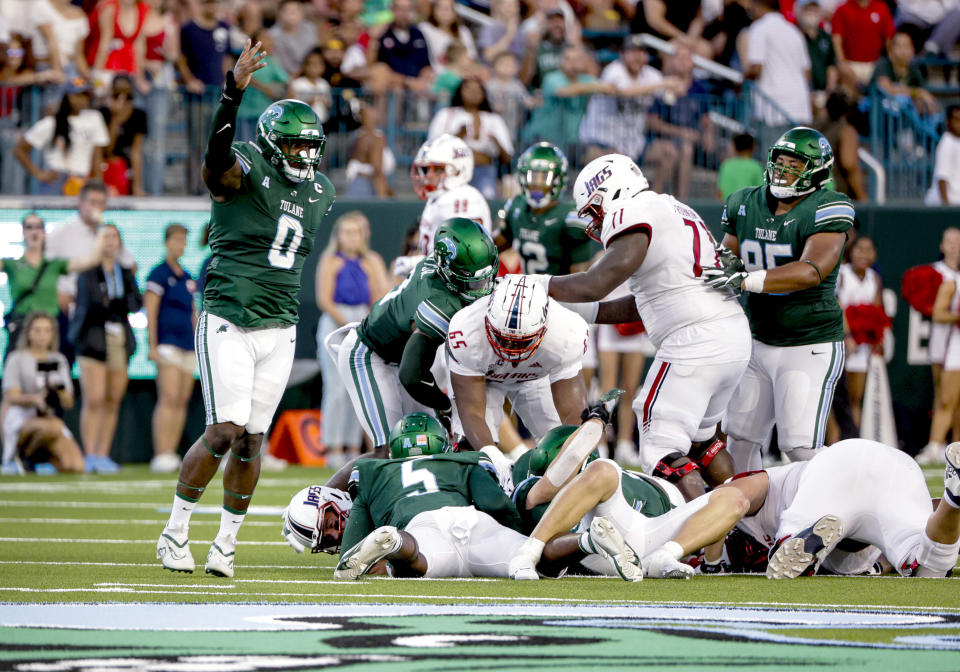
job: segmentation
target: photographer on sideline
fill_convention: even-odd
[[[84,460],[79,446],[62,419],[63,410],[73,407],[74,397],[69,366],[66,359],[58,350],[58,330],[56,321],[48,314],[37,311],[27,315],[16,349],[6,361],[2,389],[3,469],[4,474],[20,472],[15,457],[28,469],[33,469],[35,465],[48,462],[60,472],[83,473]]]

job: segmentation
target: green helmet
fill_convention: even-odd
[[[764,183],[776,199],[788,199],[807,194],[825,187],[831,178],[831,170],[833,163],[833,151],[827,139],[818,131],[805,127],[796,127],[786,132],[769,148],[766,169],[764,173]],[[803,168],[794,168],[776,164],[777,158],[783,155],[796,158],[804,162]],[[795,180],[790,184],[783,184],[789,176],[795,176]]]
[[[499,266],[497,249],[489,233],[479,224],[472,220],[458,217],[445,220],[436,231],[434,239],[434,255],[438,268],[438,272],[448,288],[463,298],[472,300],[491,294]]]
[[[518,159],[517,166],[520,186],[529,205],[535,209],[545,208],[558,200],[567,182],[568,176],[568,160],[558,147],[548,142],[543,141],[535,144],[525,150]]]
[[[302,101],[291,99],[284,99],[271,104],[259,117],[257,125],[257,143],[261,149],[264,157],[291,182],[297,183],[313,179],[314,169],[319,165],[324,153],[326,140],[320,119],[311,107]]]
[[[541,437],[531,452],[528,471],[528,476],[542,476],[551,462],[556,458],[565,442],[575,431],[579,429],[579,425],[561,425],[550,430]],[[588,463],[599,458],[599,451],[595,448],[586,459]]]
[[[417,412],[406,415],[397,422],[389,436],[390,458],[403,458],[415,456],[435,454],[452,451],[452,446],[448,434],[439,421],[425,413]]]

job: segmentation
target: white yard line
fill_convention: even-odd
[[[155,568],[159,566],[157,562],[145,563],[111,562],[71,561],[43,561],[21,560],[0,560],[0,565],[6,565],[10,564],[21,565],[79,566],[105,566],[122,568],[127,567],[151,567]],[[243,567],[247,569],[299,570],[320,571],[332,571],[334,566],[322,567],[306,567],[302,565],[250,565],[244,564]]]
[[[87,539],[20,537],[0,537],[0,542],[9,543],[54,543],[58,544],[71,543],[112,544],[157,544],[156,539]],[[238,545],[243,546],[287,546],[287,541],[237,541]],[[193,539],[190,543],[203,544],[210,544],[213,540],[201,540]]]
[[[166,523],[166,519],[87,519],[65,518],[0,518],[0,524],[6,523],[15,524],[67,524],[90,525],[153,525],[162,526]],[[244,527],[273,527],[280,528],[280,522],[254,521],[244,521]],[[218,520],[191,520],[191,525],[220,525]]]

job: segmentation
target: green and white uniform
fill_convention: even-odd
[[[441,344],[446,337],[450,319],[458,310],[472,302],[450,290],[439,275],[435,259],[428,257],[419,262],[403,283],[379,300],[360,324],[348,325],[333,333],[327,341],[327,347],[337,362],[338,369],[364,430],[376,446],[385,445],[391,428],[402,416],[415,411],[430,411],[411,398],[399,381],[398,368],[405,347],[414,327]]]
[[[843,370],[844,356],[842,312],[835,296],[839,262],[818,286],[787,294],[747,293],[746,306],[753,339],[753,350],[750,364],[729,405],[724,428],[732,437],[756,444],[763,444],[776,423],[781,450],[816,449],[822,446],[835,384]],[[852,227],[855,213],[851,201],[844,195],[825,189],[811,192],[786,214],[774,216],[766,186],[739,190],[728,198],[722,220],[724,233],[736,236],[739,242],[740,256],[747,271],[774,268],[800,259],[807,241],[813,235],[829,232],[845,233]],[[737,470],[755,466],[737,463]]]
[[[196,332],[196,343],[206,410],[206,424],[229,422],[245,427],[252,435],[266,431],[285,388],[294,355],[303,262],[311,249],[320,223],[336,198],[332,183],[318,171],[313,180],[295,184],[284,178],[262,155],[255,143],[235,143],[232,150],[242,170],[242,185],[228,200],[211,204],[210,243],[213,255],[204,292],[204,308]]]
[[[391,525],[406,531],[416,539],[419,551],[427,560],[427,577],[507,576],[509,561],[527,539],[519,531],[520,521],[515,508],[500,488],[493,473],[482,465],[488,459],[480,452],[439,454],[392,460],[359,460],[351,477],[351,488],[355,488],[353,506],[343,537],[344,556],[378,526]]]
[[[585,235],[585,224],[567,204],[556,203],[541,213],[535,213],[522,193],[508,200],[498,214],[504,224],[500,231],[522,258],[524,274],[544,273],[554,275],[568,274],[572,265],[588,261],[599,248]]]

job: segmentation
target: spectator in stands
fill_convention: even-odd
[[[392,6],[394,19],[380,39],[377,51],[377,62],[371,67],[368,85],[374,93],[382,93],[388,90],[400,91],[406,89],[420,94],[428,91],[433,78],[426,41],[421,31],[414,23],[414,14],[412,0],[393,0]]]
[[[235,20],[230,30],[230,54],[239,55],[246,43],[246,39],[251,39],[254,34],[264,27],[263,4],[256,0],[246,0],[237,8]]]
[[[814,108],[822,110],[825,104],[827,95],[838,87],[839,75],[835,49],[830,35],[823,29],[822,24],[824,18],[819,0],[797,0],[794,9],[798,26],[805,36],[810,63],[810,87],[812,92]]]
[[[709,42],[702,37],[705,25],[701,8],[701,0],[638,0],[635,13],[630,25],[631,34],[649,33],[668,41],[679,41],[689,48],[692,52],[708,58],[713,57],[713,48]]]
[[[18,111],[18,98],[22,87],[56,82],[56,73],[52,70],[37,71],[34,67],[32,54],[28,45],[17,35],[13,35],[3,48],[4,58],[0,65],[0,80],[3,84],[0,90],[0,118],[8,116]]]
[[[864,87],[871,81],[876,62],[882,55],[887,41],[894,36],[895,28],[889,8],[883,0],[848,0],[843,5],[838,6],[831,20],[832,34],[841,75],[845,69]]]
[[[834,164],[833,168],[834,190],[845,194],[858,201],[866,200],[868,196],[859,156],[860,141],[858,132],[850,119],[856,110],[846,95],[838,91],[831,94],[826,103],[827,120],[818,126],[834,150]]]
[[[146,93],[147,131],[144,152],[144,189],[152,195],[160,195],[163,191],[167,149],[166,134],[170,111],[170,89],[175,83],[176,76],[174,66],[179,56],[179,25],[170,0],[147,0],[151,7],[141,32],[144,52],[144,75],[149,88]]]
[[[483,85],[478,78],[468,78],[463,80],[453,95],[449,107],[438,110],[430,124],[428,131],[428,140],[447,133],[461,137],[474,153],[474,172],[470,184],[478,189],[487,198],[495,198],[497,194],[497,163],[509,164],[514,151],[511,133],[502,117],[492,111]]]
[[[419,23],[418,27],[426,40],[430,63],[435,72],[447,64],[446,55],[447,47],[455,41],[463,45],[470,59],[474,61],[478,60],[479,56],[472,34],[467,26],[461,21],[456,12],[454,0],[435,0],[431,4],[427,20]]]
[[[301,69],[305,56],[318,45],[317,27],[310,21],[305,20],[303,3],[299,0],[283,0],[280,6],[276,23],[268,30],[274,46],[272,55],[278,64],[291,76],[297,73]]]
[[[654,102],[647,126],[654,138],[646,154],[646,161],[655,166],[653,178],[653,190],[662,193],[667,191],[667,185],[672,181],[674,186],[670,193],[683,200],[688,197],[694,159],[699,151],[698,165],[705,165],[708,157],[716,151],[716,134],[714,126],[708,114],[708,92],[704,85],[693,77],[692,53],[685,45],[677,44],[674,53],[664,59],[664,76],[672,78],[672,83],[666,94]]]
[[[524,56],[526,49],[526,42],[523,35],[519,30],[520,22],[520,0],[492,0],[490,8],[491,12],[491,21],[481,25],[476,42],[485,62],[493,64],[498,55],[504,52],[512,52],[519,62]]]
[[[553,9],[546,13],[542,31],[534,30],[525,33],[527,42],[520,72],[520,79],[532,89],[538,89],[542,87],[545,76],[560,69],[564,52],[571,44],[567,38],[566,23],[564,13],[559,9]]]
[[[66,78],[59,52],[59,44],[53,26],[62,19],[48,0],[0,0],[0,14],[7,22],[8,33],[19,35],[22,40],[30,43],[34,59],[35,68],[39,71],[49,69],[54,71],[53,79],[58,83],[64,82]]]
[[[574,45],[582,46],[581,26],[571,5],[567,0],[525,0],[530,12],[525,20],[521,22],[519,30],[527,41],[534,40],[534,36],[542,36],[555,30],[549,27],[550,20],[557,17],[557,11],[563,15],[565,41]]]
[[[27,470],[39,470],[37,465],[49,463],[55,471],[78,473],[84,472],[84,460],[80,448],[62,419],[63,411],[74,406],[73,386],[68,362],[58,351],[56,321],[44,312],[35,311],[26,318],[24,329],[16,349],[7,359],[4,369],[2,410],[4,443],[2,474],[19,473],[18,457]]]
[[[717,187],[721,200],[725,202],[731,194],[743,188],[759,186],[763,183],[763,166],[754,158],[755,146],[754,137],[748,133],[742,132],[732,138],[733,155],[722,162],[718,172]]]
[[[56,40],[60,60],[66,76],[79,76],[90,78],[90,69],[84,53],[84,41],[90,31],[90,19],[84,11],[68,0],[50,0],[50,4],[59,16],[52,24],[53,34]]]
[[[549,137],[569,157],[577,156],[576,148],[579,142],[579,130],[590,96],[597,93],[611,95],[617,91],[614,86],[589,74],[589,57],[582,47],[571,46],[565,49],[559,69],[547,74],[542,84],[543,105],[533,111],[530,121],[524,129],[522,134],[525,141],[530,143]]]
[[[519,61],[516,55],[511,51],[501,51],[493,60],[492,76],[485,85],[492,110],[502,117],[511,131],[511,138],[518,139],[520,130],[524,125],[528,112],[535,104],[535,100],[518,77],[519,71]]]
[[[431,94],[435,95],[441,102],[448,100],[466,77],[474,76],[483,78],[485,72],[480,65],[470,58],[465,47],[458,42],[453,42],[448,45],[445,60],[445,64],[435,71],[436,76],[431,87]]]
[[[649,57],[640,35],[630,35],[624,41],[620,57],[606,66],[602,72],[600,80],[615,87],[615,95],[595,95],[590,100],[580,130],[581,139],[587,146],[587,161],[612,152],[621,153],[639,161],[646,145],[646,120],[647,114],[654,101],[653,96],[669,89],[677,96],[685,84],[675,78],[665,79],[660,72],[649,64]]]
[[[180,460],[177,454],[187,416],[187,408],[193,392],[196,361],[193,336],[197,318],[194,301],[198,287],[191,276],[179,263],[187,245],[187,228],[179,224],[172,224],[166,227],[164,238],[167,257],[151,271],[143,298],[147,319],[149,339],[149,359],[157,365],[157,400],[152,419],[152,431],[154,454],[150,464],[151,471],[159,473],[173,473],[179,470]]]
[[[378,127],[378,113],[374,106],[362,103],[360,108],[361,126],[355,135],[346,169],[347,190],[345,196],[349,198],[388,197],[393,195],[393,191],[388,182],[388,178],[396,169],[396,159],[387,142],[385,134]]]
[[[782,125],[788,123],[809,124],[812,120],[812,114],[809,85],[810,77],[810,59],[803,34],[778,11],[778,0],[754,0],[753,5],[756,20],[747,31],[747,62],[744,73],[746,77],[756,80],[758,92],[754,99],[755,114],[767,124]]]
[[[100,176],[103,150],[109,143],[108,129],[100,112],[91,108],[92,90],[88,81],[80,78],[73,78],[67,82],[63,96],[55,113],[42,118],[22,134],[14,151],[16,157],[27,171],[39,182],[39,193],[46,195],[74,195],[87,178]],[[41,166],[36,165],[31,158],[31,149],[41,150],[42,156]]]
[[[952,0],[898,0],[895,18],[897,29],[910,34],[916,52],[922,51],[933,54],[947,55],[960,36],[960,6]]]
[[[104,161],[106,165],[102,178],[114,195],[128,195],[141,196],[145,195],[143,187],[143,146],[147,128],[147,116],[143,110],[134,106],[134,88],[133,81],[127,74],[117,74],[113,79],[107,106],[100,109],[108,128],[110,140],[104,151]]]
[[[617,8],[617,3],[613,0],[581,0],[582,13],[581,22],[584,29],[600,32],[619,32],[622,27],[623,18]]]
[[[330,116],[330,111],[333,104],[330,85],[323,77],[326,66],[323,57],[323,51],[319,48],[315,48],[307,54],[297,75],[289,84],[288,96],[308,103],[317,115],[322,123],[326,123]]]
[[[948,433],[960,404],[960,340],[954,337],[948,337],[940,379],[939,392],[935,399],[928,444],[916,458],[922,464],[942,463]],[[943,282],[938,289],[933,308],[932,318],[935,323],[950,325],[952,330],[960,321],[960,313],[956,310],[958,285],[955,275],[953,278],[945,276]],[[945,234],[944,243],[948,240]]]
[[[336,365],[323,345],[329,335],[344,325],[361,320],[369,311],[370,306],[390,289],[386,267],[380,255],[369,249],[370,233],[368,220],[360,211],[353,211],[340,216],[335,223],[327,246],[318,265],[316,278],[317,304],[322,313],[318,327],[317,339],[324,391],[322,402],[323,424],[322,431],[327,450],[327,466],[337,469],[348,459],[359,455],[362,433],[345,388],[338,375]]]
[[[262,29],[252,38],[255,45],[259,40],[261,51],[267,54],[264,67],[254,72],[239,106],[237,118],[237,139],[242,140],[255,140],[256,124],[261,114],[271,103],[284,98],[287,91],[289,77],[273,56],[275,45],[272,35],[268,30]]]
[[[939,113],[940,107],[934,96],[924,88],[925,79],[919,67],[914,61],[915,52],[910,36],[904,32],[897,32],[888,44],[887,54],[879,59],[873,73],[872,84],[885,94],[897,100],[903,110],[912,116],[915,109],[924,117]]]
[[[926,195],[925,203],[932,205],[960,205],[960,105],[950,105],[946,111],[946,129],[937,146],[934,168],[933,183]]]
[[[724,0],[722,10],[720,14],[711,19],[704,29],[703,37],[710,41],[714,60],[724,65],[739,67],[743,49],[741,36],[746,34],[742,32],[750,26],[751,18],[748,9],[750,3],[746,0]]]
[[[116,473],[118,466],[110,457],[120,406],[128,384],[128,362],[135,349],[135,342],[128,315],[141,309],[142,299],[132,272],[120,264],[118,257],[123,247],[119,231],[114,225],[106,224],[102,250],[102,263],[78,276],[76,309],[70,320],[69,335],[76,349],[81,372],[82,404],[80,419],[81,436],[85,455],[86,470],[103,474]]]
[[[349,74],[343,71],[342,67],[346,49],[346,45],[342,38],[335,36],[323,44],[322,53],[325,64],[325,68],[323,76],[333,89],[359,89],[363,87],[363,81],[355,74]]]
[[[139,79],[143,76],[143,58],[144,52],[140,38],[145,20],[150,11],[150,6],[141,0],[103,0],[95,6],[90,16],[91,29],[86,51],[86,57],[92,68],[94,85],[98,91],[107,90],[113,75],[117,73],[128,73]]]
[[[0,259],[0,270],[6,274],[12,303],[4,317],[5,327],[8,333],[7,356],[14,349],[28,314],[39,311],[55,318],[60,312],[57,294],[57,283],[62,275],[84,271],[100,263],[102,242],[99,238],[91,254],[86,257],[67,259],[50,258],[45,255],[46,234],[44,221],[37,213],[31,212],[22,219],[22,233],[24,245],[23,257]]]

